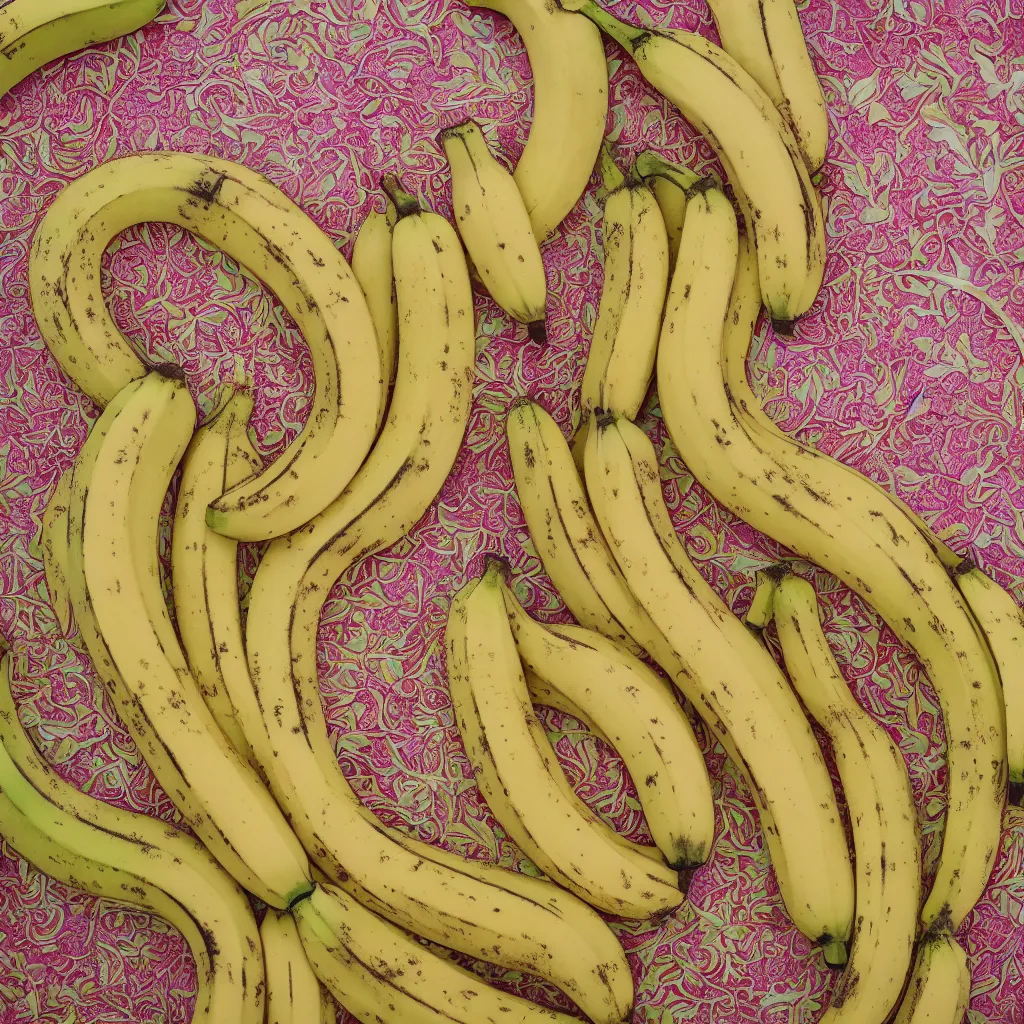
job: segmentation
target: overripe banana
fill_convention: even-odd
[[[477,123],[468,120],[441,132],[440,138],[451,169],[454,219],[460,236],[485,286],[498,305],[514,319],[528,326],[531,339],[545,341],[544,323],[547,289],[544,265],[523,199],[511,175],[494,157]]]
[[[133,33],[154,19],[165,8],[165,0],[57,0],[53,2],[38,0],[11,0],[0,11],[0,97],[36,69],[57,58],[87,47]]]
[[[757,83],[728,54],[699,35],[676,30],[639,28],[617,20],[591,0],[561,0],[562,5],[576,8],[631,53],[644,77],[670,100],[727,158],[729,167],[752,210],[763,301],[780,333],[792,333],[793,322],[811,306],[822,282],[825,254],[824,227],[820,205],[791,129]]]
[[[100,290],[100,261],[109,242],[126,227],[146,221],[165,221],[179,225],[225,251],[267,285],[294,318],[310,348],[316,386],[303,429],[274,462],[221,497],[210,509],[209,523],[217,531],[240,540],[260,540],[282,535],[306,522],[337,497],[369,452],[385,393],[373,324],[360,287],[330,238],[265,177],[239,164],[207,156],[162,151],[139,154],[102,164],[67,186],[50,206],[34,237],[28,266],[33,307],[44,340],[73,382],[103,406],[130,381],[142,377],[148,369],[113,321]]]
[[[65,569],[67,558],[67,516],[72,470],[68,469],[58,479],[57,484],[44,510],[41,527],[40,538],[49,601],[61,633],[65,636],[70,636],[74,628],[70,594]]]
[[[526,144],[513,176],[526,206],[538,243],[548,237],[580,199],[590,179],[605,130],[608,108],[608,69],[600,32],[592,25],[546,0],[470,0],[471,6],[489,8],[509,18],[524,41],[533,76],[533,118]]]
[[[340,889],[321,882],[311,897],[295,907],[294,918],[307,958],[339,1003],[363,1024],[563,1024],[573,1019],[487,985],[483,980],[450,961],[437,956],[404,931],[366,909]]]
[[[971,980],[970,966],[966,953],[951,934],[936,934],[925,938],[921,941],[909,987],[892,1024],[962,1024],[970,1002]]]
[[[683,901],[675,872],[610,839],[607,826],[578,802],[568,799],[546,736],[534,713],[506,611],[498,566],[491,565],[481,580],[471,582],[452,602],[445,639],[449,681],[456,720],[479,787],[505,831],[544,873],[600,910],[625,917],[642,919],[665,913]]]
[[[501,585],[516,648],[524,669],[567,697],[593,721],[624,760],[635,784],[652,836],[670,866],[681,871],[698,867],[709,857],[714,835],[713,799],[704,760],[691,727],[679,704],[649,667],[599,633],[577,627],[545,626],[529,617],[507,585]]]
[[[589,350],[581,390],[579,428],[575,447],[582,454],[591,411],[597,407],[635,418],[646,395],[653,374],[660,323],[667,291],[669,261],[666,225],[651,187],[635,176],[624,178],[606,147],[601,158],[607,193],[604,217],[604,276],[598,314]]]
[[[849,809],[854,845],[856,916],[848,962],[820,1024],[871,1024],[887,1019],[899,1001],[912,962],[921,884],[921,852],[913,794],[902,754],[884,730],[855,701],[830,650],[820,624],[817,598],[812,584],[795,576],[786,576],[775,589],[772,606],[787,672],[804,705],[829,737]],[[774,579],[763,586],[775,587]]]
[[[394,205],[388,200],[384,213],[373,210],[367,215],[357,233],[352,253],[351,264],[352,271],[362,290],[375,328],[381,367],[381,378],[388,389],[393,384],[396,366],[398,329],[392,257],[392,233],[397,217]],[[380,404],[377,426],[381,427],[387,410],[387,399]]]
[[[460,242],[444,218],[414,209],[411,198],[401,193],[393,247],[400,334],[398,372],[388,420],[371,455],[343,496],[312,523],[270,546],[257,573],[251,593],[246,629],[248,657],[273,755],[262,765],[296,832],[324,873],[376,912],[406,928],[451,948],[545,977],[566,991],[595,1022],[619,1021],[632,1001],[631,981],[619,966],[622,952],[613,935],[588,908],[548,883],[459,858],[388,830],[365,809],[340,770],[324,721],[316,669],[316,635],[321,608],[337,578],[365,555],[400,540],[421,517],[442,486],[460,447],[471,401],[475,348],[471,291]]]
[[[103,884],[121,871],[140,879],[146,890],[133,890],[128,898],[146,895],[155,910],[182,932],[196,956],[201,1004],[206,1005],[211,1024],[228,1021],[244,1024],[263,1024],[263,960],[259,949],[257,928],[247,897],[203,845],[186,833],[148,816],[114,807],[84,794],[62,780],[39,755],[19,721],[11,690],[11,661],[7,654],[0,665],[0,789],[41,834],[66,849],[76,860],[76,884],[99,893],[90,883]],[[102,864],[102,870],[83,866],[82,858]],[[198,928],[202,939],[194,945],[193,928]]]
[[[213,854],[243,886],[274,907],[283,908],[310,889],[308,862],[296,838],[256,774],[229,745],[203,701],[174,634],[160,585],[157,539],[159,512],[172,474],[191,437],[196,411],[182,381],[154,373],[127,387],[128,397],[110,404],[90,436],[75,466],[69,517],[70,581],[76,618],[98,673],[116,703],[117,710],[165,791]]]
[[[843,944],[849,937],[853,922],[853,875],[831,783],[815,738],[789,686],[770,655],[729,610],[692,565],[675,531],[661,492],[660,474],[654,450],[643,431],[623,418],[610,416],[597,419],[586,452],[586,483],[600,526],[628,583],[674,651],[682,667],[673,680],[719,737],[725,736],[747,770],[770,820],[761,824],[777,831],[776,848],[781,855],[780,885],[788,911],[800,930],[823,946],[830,963],[843,963]]]
[[[269,909],[260,926],[259,932],[266,969],[266,1024],[317,1024],[322,1019],[324,998],[329,998],[321,988],[318,978],[304,950],[292,913]]]
[[[238,391],[194,434],[182,461],[182,474],[171,539],[172,587],[177,627],[189,669],[218,727],[239,755],[251,763],[256,763],[235,706],[237,701],[247,701],[255,707],[255,698],[249,678],[241,622],[238,588],[237,542],[208,528],[205,517],[206,507],[251,472],[258,461],[245,431],[254,403],[248,392]]]
[[[1004,720],[998,678],[982,636],[933,547],[906,512],[877,486],[855,473],[778,435],[777,430],[755,428],[731,405],[732,388],[723,365],[723,345],[738,345],[728,326],[739,307],[729,308],[734,274],[742,262],[732,207],[716,189],[688,203],[682,251],[673,281],[659,348],[658,387],[665,423],[682,459],[698,481],[732,512],[800,555],[827,568],[860,594],[918,655],[940,699],[946,727],[949,765],[947,824],[935,882],[920,917],[922,928],[958,926],[984,889],[997,849],[1006,779]]]
[[[725,51],[756,81],[780,111],[792,129],[808,170],[813,174],[824,162],[828,139],[827,107],[809,53],[794,0],[708,0]]]

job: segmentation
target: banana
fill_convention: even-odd
[[[567,1024],[575,1018],[542,1008],[524,999],[490,987],[479,977],[430,951],[409,934],[370,912],[340,889],[321,882],[312,895],[294,908],[295,924],[308,960],[338,1002],[362,1024]]]
[[[471,403],[475,348],[472,297],[462,249],[451,225],[441,217],[418,209],[414,200],[389,181],[399,212],[393,247],[400,334],[398,372],[388,420],[371,455],[343,496],[312,523],[269,546],[253,583],[245,634],[251,673],[264,721],[243,728],[247,735],[262,727],[272,754],[261,761],[275,795],[307,849],[324,873],[377,913],[433,941],[509,967],[541,975],[560,987],[598,1024],[620,1021],[633,996],[618,941],[589,908],[544,882],[438,850],[386,828],[364,807],[340,770],[324,721],[316,670],[316,635],[321,608],[336,580],[363,556],[400,540],[422,516],[439,491],[459,451]]]
[[[517,399],[509,408],[506,426],[515,483],[531,537],[538,554],[559,595],[580,624],[621,644],[634,655],[646,650],[671,676],[677,664],[668,644],[629,589],[597,525],[566,439],[553,419],[540,405],[527,399]]]
[[[506,612],[498,565],[491,565],[481,580],[471,582],[452,603],[445,640],[450,688],[458,725],[478,783],[490,807],[504,829],[544,873],[598,909],[624,917],[641,919],[663,914],[682,903],[676,873],[611,840],[606,826],[582,805],[567,798],[549,754],[550,746],[533,710]]]
[[[676,30],[639,28],[617,20],[591,0],[561,0],[563,6],[572,5],[632,54],[641,73],[725,154],[732,173],[753,212],[751,219],[756,238],[762,296],[778,332],[792,333],[794,321],[810,307],[820,288],[824,271],[825,245],[822,211],[793,133],[767,95],[733,58],[699,35]]]
[[[547,286],[543,262],[525,205],[513,178],[494,157],[477,123],[470,119],[441,132],[440,138],[451,169],[454,219],[459,233],[486,289],[502,309],[518,322],[526,324],[531,339],[543,342]]]
[[[269,909],[260,926],[259,932],[266,969],[266,1024],[317,1024],[323,1013],[323,994],[316,974],[305,953],[294,918],[291,913]]]
[[[827,109],[819,81],[814,70],[794,0],[708,0],[725,51],[752,77],[780,111],[792,130],[808,170],[814,174],[824,163],[828,139]]]
[[[525,670],[554,690],[563,691],[574,706],[581,706],[624,759],[635,784],[652,836],[670,866],[678,870],[690,870],[705,862],[710,853],[714,834],[714,807],[706,767],[693,730],[676,700],[649,667],[598,633],[577,627],[545,626],[529,617],[505,582],[500,583],[519,658]]]
[[[589,732],[610,745],[611,741],[600,729],[588,713],[563,693],[549,684],[539,676],[532,672],[524,662],[523,667],[524,675],[534,706],[545,706],[559,711],[574,718],[586,727]]]
[[[962,1024],[970,1002],[971,982],[970,966],[966,953],[952,935],[938,934],[926,938],[921,941],[909,987],[892,1024]]]
[[[488,8],[508,17],[523,39],[532,71],[534,86],[533,118],[526,144],[513,176],[526,206],[538,243],[548,237],[578,202],[589,182],[604,135],[608,109],[608,66],[599,30],[547,0],[470,0],[470,6]]]
[[[14,806],[49,843],[65,848],[58,858],[74,858],[75,884],[102,895],[115,895],[123,883],[130,891],[118,897],[150,907],[181,931],[196,958],[200,994],[197,1006],[206,1006],[211,1024],[229,1020],[238,1024],[263,1024],[263,962],[259,947],[257,927],[247,897],[201,843],[183,831],[153,818],[106,804],[79,791],[61,779],[39,755],[19,721],[11,690],[11,662],[8,654],[0,664],[0,787]],[[114,885],[113,892],[102,892],[99,886]]]
[[[600,407],[634,419],[646,395],[653,374],[658,336],[667,291],[669,258],[666,225],[651,187],[631,174],[628,182],[615,165],[607,148],[601,156],[607,191],[604,219],[604,278],[598,313],[582,383],[577,451],[582,453],[591,411]]]
[[[67,516],[72,470],[68,469],[60,477],[43,513],[40,535],[48,597],[61,634],[68,637],[73,633],[74,625],[69,588],[64,567],[67,560]]]
[[[650,184],[665,224],[668,244],[670,273],[678,255],[685,212],[686,198],[685,190],[666,178],[656,176]],[[634,166],[639,174],[639,167]]]
[[[207,156],[162,151],[131,156],[101,165],[65,188],[49,208],[34,238],[28,267],[34,313],[45,341],[72,381],[102,406],[130,382],[148,371],[112,319],[99,288],[101,258],[109,242],[127,226],[155,219],[180,225],[228,253],[272,289],[296,321],[310,349],[316,382],[306,422],[301,432],[272,464],[233,488],[210,507],[210,527],[238,540],[261,540],[279,536],[307,522],[340,494],[372,446],[377,418],[386,398],[374,328],[361,289],[331,239],[267,179],[239,164]]]
[[[51,2],[36,0],[12,0],[0,10],[0,78],[0,98],[35,70],[53,60],[87,47],[133,33],[155,19],[165,7],[165,0],[58,0]]]
[[[777,831],[776,848],[783,854],[780,881],[786,906],[799,929],[823,946],[829,962],[842,962],[842,944],[849,936],[853,921],[853,875],[832,788],[820,750],[792,692],[771,656],[732,614],[692,565],[676,534],[662,497],[657,457],[643,432],[624,418],[608,416],[596,420],[586,454],[587,485],[598,520],[626,580],[674,650],[682,669],[672,679],[719,737],[725,735],[751,777],[760,802],[770,810],[770,820],[761,824]]]
[[[921,852],[913,794],[902,754],[884,730],[862,709],[853,697],[830,650],[820,624],[817,597],[810,582],[788,575],[777,586],[771,603],[788,675],[807,709],[829,736],[849,810],[852,826],[856,872],[856,920],[846,971],[833,991],[828,1011],[819,1019],[824,1024],[873,1024],[886,1019],[899,1001],[912,963],[920,892]]]
[[[213,854],[241,884],[272,906],[284,908],[311,888],[308,861],[273,800],[253,772],[228,743],[204,703],[175,637],[160,586],[157,539],[159,513],[171,476],[191,436],[196,412],[182,381],[155,372],[130,388],[129,396],[91,436],[78,460],[72,486],[71,581],[76,617],[99,675],[115,700],[119,713],[166,792]]]
[[[732,210],[719,192],[711,191],[688,204],[682,254],[674,277],[659,348],[658,387],[665,424],[688,469],[710,494],[741,518],[799,554],[833,572],[874,608],[920,659],[939,697],[946,726],[949,765],[947,825],[935,881],[921,915],[921,928],[958,927],[986,885],[998,845],[1006,777],[1005,731],[998,677],[982,637],[934,547],[900,505],[867,479],[779,435],[778,428],[756,427],[731,404],[739,366],[730,374],[724,349],[741,347],[731,334],[740,305],[729,302],[734,272],[743,265]]]
[[[352,253],[351,264],[352,271],[363,292],[376,332],[381,368],[381,378],[387,389],[393,384],[396,364],[398,325],[394,283],[392,253],[392,234],[396,219],[396,209],[389,200],[383,213],[374,210],[367,215],[357,233]],[[382,425],[387,409],[387,400],[381,402],[378,414],[377,429]]]
[[[245,433],[254,404],[250,394],[239,390],[195,433],[182,461],[182,477],[175,511],[171,552],[173,597],[178,631],[189,668],[216,723],[233,748],[251,764],[256,762],[234,704],[240,700],[256,704],[248,673],[241,622],[238,588],[237,542],[208,529],[205,518],[206,506],[249,474],[258,461]]]

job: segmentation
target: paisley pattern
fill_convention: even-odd
[[[24,665],[17,695],[24,721],[61,774],[96,796],[176,821],[175,814],[98,689],[80,640],[57,637],[35,534],[57,475],[72,461],[98,411],[70,385],[40,340],[27,293],[27,256],[34,228],[61,187],[101,161],[141,149],[176,148],[239,159],[267,174],[345,248],[389,169],[444,214],[451,204],[437,130],[473,115],[511,163],[519,156],[532,113],[530,70],[518,36],[504,19],[453,0],[172,0],[156,23],[130,38],[55,62],[0,100],[0,629]],[[1024,363],[1024,0],[805,0],[800,11],[832,114],[832,141],[820,184],[828,205],[829,257],[825,293],[791,340],[762,327],[751,361],[752,377],[771,414],[789,431],[883,482],[1024,598],[1024,486],[1021,476]],[[506,405],[522,393],[540,399],[564,425],[572,413],[600,291],[600,204],[596,181],[545,250],[550,285],[549,346],[538,349],[481,294],[477,396],[464,449],[436,504],[402,544],[355,567],[335,589],[321,622],[320,668],[325,706],[345,773],[380,818],[448,848],[532,870],[503,835],[475,788],[452,718],[440,645],[450,595],[495,551],[514,565],[519,594],[541,619],[565,622],[566,614],[535,556],[513,488],[503,430]],[[688,906],[666,921],[614,925],[630,955],[638,985],[637,1022],[811,1024],[835,980],[785,916],[743,781],[705,737],[720,818],[713,859],[694,879]],[[269,457],[301,426],[312,387],[307,352],[283,309],[231,261],[176,229],[150,225],[124,233],[107,256],[106,290],[120,326],[147,349],[183,365],[202,409],[239,354],[256,378],[256,436]],[[0,847],[0,1022],[187,1022],[195,976],[182,940],[162,922],[67,890]],[[930,865],[941,832],[944,734],[934,697],[917,664],[859,600],[825,573],[815,572],[832,642],[858,696],[902,747],[912,777]],[[975,967],[970,1021],[1009,1024],[1023,1020],[1024,813],[1010,809],[991,886],[960,932]],[[752,594],[752,571],[781,554],[778,547],[713,504],[666,442],[653,395],[643,418],[662,448],[667,499],[689,549],[715,587],[741,612]],[[703,166],[712,155],[612,43],[610,135],[626,157],[648,147]],[[635,839],[647,835],[633,786],[613,753],[565,715],[544,712],[565,767],[591,804]],[[715,34],[703,0],[621,0],[615,14]],[[499,983],[565,1006],[535,982],[478,965]],[[244,553],[250,575],[258,552]]]

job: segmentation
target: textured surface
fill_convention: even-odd
[[[505,19],[446,0],[352,4],[348,0],[172,0],[158,23],[132,38],[53,64],[0,99],[0,633],[27,657],[19,692],[23,718],[62,774],[100,797],[174,820],[174,813],[100,695],[79,641],[56,637],[34,533],[58,474],[71,463],[98,411],[69,385],[39,339],[27,295],[27,254],[33,230],[60,187],[107,157],[160,147],[214,152],[263,170],[345,248],[384,170],[395,170],[444,213],[450,201],[437,129],[472,114],[513,161],[521,150],[531,111],[530,71],[519,40]],[[833,135],[822,185],[828,203],[829,259],[825,293],[792,340],[767,336],[755,346],[752,374],[771,414],[788,429],[895,489],[1021,597],[1024,563],[1021,333],[957,282],[981,287],[1004,317],[1024,325],[1024,79],[1023,0],[808,0],[800,9],[831,110]],[[517,570],[519,593],[541,618],[565,617],[530,545],[511,480],[503,427],[505,407],[518,394],[539,398],[567,425],[580,380],[600,289],[600,205],[595,183],[545,251],[551,289],[548,348],[523,345],[523,331],[479,295],[479,380],[466,447],[439,500],[407,541],[355,568],[334,591],[320,631],[324,699],[345,772],[382,819],[470,855],[516,861],[472,783],[452,718],[438,645],[450,596],[489,551],[502,550]],[[745,790],[718,750],[709,750],[720,819],[713,859],[694,879],[689,908],[654,926],[616,927],[630,952],[638,987],[637,1022],[815,1022],[834,978],[785,917]],[[3,849],[0,853],[0,1022],[181,1022],[188,1021],[195,977],[181,939],[164,926],[44,880]],[[227,260],[176,230],[155,227],[127,232],[111,250],[108,285],[118,322],[139,344],[183,364],[202,407],[238,352],[256,375],[258,439],[267,455],[279,450],[302,421],[311,384],[302,342],[276,302]],[[905,753],[928,845],[942,820],[943,733],[934,698],[913,660],[850,593],[820,573],[830,636],[860,698],[888,728]],[[961,932],[975,966],[971,1021],[1009,1024],[1024,1019],[1024,812],[1010,811],[991,887]],[[715,586],[741,612],[751,596],[751,573],[779,550],[709,501],[671,451],[664,451],[667,496],[690,550]],[[698,162],[709,154],[612,45],[611,137],[629,154],[648,146]],[[609,751],[562,716],[550,714],[560,754],[588,800],[637,838],[645,829],[632,787]],[[618,3],[616,13],[713,33],[703,3]]]

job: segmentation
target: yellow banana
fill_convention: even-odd
[[[787,671],[806,708],[829,736],[849,810],[852,826],[856,872],[856,919],[847,966],[831,997],[830,1005],[820,1024],[873,1024],[885,1020],[899,1002],[912,962],[921,884],[921,852],[913,794],[902,754],[884,730],[856,703],[833,657],[820,624],[817,597],[810,582],[788,575],[776,587],[772,604]]]
[[[667,235],[669,255],[669,272],[674,265],[678,255],[685,213],[686,197],[685,190],[666,178],[656,176],[650,184],[664,221]],[[638,165],[635,170],[640,173]]]
[[[970,966],[966,953],[951,934],[937,934],[921,940],[909,986],[892,1024],[962,1024],[970,1002],[971,980]]]
[[[163,151],[135,155],[101,165],[65,188],[50,206],[34,237],[28,266],[33,307],[44,340],[73,381],[102,406],[130,381],[142,377],[148,370],[113,321],[99,288],[101,258],[109,242],[126,227],[151,220],[174,222],[227,252],[268,286],[293,316],[310,348],[316,384],[305,426],[276,461],[217,500],[208,512],[211,528],[240,540],[260,540],[282,535],[306,522],[338,496],[370,450],[385,392],[373,324],[360,288],[331,239],[267,179],[237,163],[206,156]]]
[[[492,565],[481,580],[470,583],[452,603],[445,640],[449,679],[456,719],[480,789],[506,832],[546,874],[601,911],[641,919],[664,913],[682,902],[675,872],[611,840],[606,825],[568,798],[546,755],[551,748],[533,710],[504,605],[499,568]]]
[[[40,537],[49,600],[60,631],[65,636],[70,636],[74,628],[70,594],[65,568],[67,560],[67,517],[72,470],[68,469],[60,477],[43,513]]]
[[[0,9],[0,97],[36,69],[57,58],[87,47],[133,33],[154,19],[165,8],[165,0],[57,0],[51,3],[40,0],[12,0]]]
[[[517,651],[525,670],[565,696],[594,722],[623,758],[635,784],[652,836],[670,866],[678,870],[694,869],[709,857],[714,834],[714,813],[711,789],[704,760],[689,722],[675,698],[645,664],[598,633],[577,627],[545,626],[529,617],[506,584],[501,585]]]
[[[832,571],[873,606],[918,656],[936,688],[946,725],[950,769],[947,824],[936,879],[922,912],[922,928],[958,927],[986,885],[997,848],[1006,778],[1004,721],[998,678],[986,646],[936,550],[904,508],[863,477],[779,435],[777,429],[751,426],[751,417],[741,417],[734,404],[740,364],[729,374],[725,349],[741,346],[731,334],[741,303],[730,304],[733,274],[744,265],[732,211],[722,194],[712,191],[688,204],[683,250],[673,281],[659,348],[658,382],[661,406],[669,433],[693,476],[729,510],[802,556]]]
[[[608,67],[599,30],[547,0],[470,0],[471,6],[489,8],[509,18],[524,41],[533,76],[533,118],[524,150],[513,175],[529,214],[535,236],[539,242],[547,238],[579,201],[589,182],[605,131],[608,108]]]
[[[471,119],[442,132],[440,138],[451,169],[454,219],[460,236],[487,290],[502,309],[518,322],[528,325],[530,337],[539,341],[545,340],[544,324],[547,289],[543,260],[522,197],[511,175],[494,157],[478,125]]]
[[[318,1024],[323,1012],[323,995],[317,976],[306,955],[292,913],[269,909],[260,926],[259,932],[266,969],[266,1024]]]

